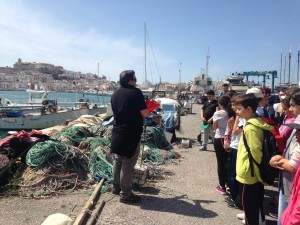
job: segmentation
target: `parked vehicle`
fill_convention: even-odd
[[[163,124],[167,132],[173,132],[175,129],[178,130],[180,129],[180,122],[181,124],[180,118],[183,111],[182,105],[176,100],[168,98],[157,98],[156,101],[160,102],[160,110],[159,112],[162,116]]]

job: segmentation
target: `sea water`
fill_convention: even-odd
[[[96,103],[102,105],[106,104],[110,102],[110,96],[106,96],[93,94],[85,93],[80,93],[60,92],[50,92],[48,95],[48,99],[51,100],[57,100],[59,106],[61,102],[77,102],[81,99],[87,99],[91,102]],[[11,102],[18,103],[27,103],[29,99],[28,95],[26,91],[0,91],[0,96],[10,100]],[[8,131],[7,130],[5,131],[1,130],[1,126],[0,128],[0,139],[6,136]]]

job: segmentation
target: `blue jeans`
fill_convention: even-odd
[[[288,202],[285,196],[282,192],[282,189],[279,190],[279,195],[278,210],[278,216],[277,225],[281,225],[280,218],[283,212],[287,207],[288,206]]]

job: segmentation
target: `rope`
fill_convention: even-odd
[[[58,142],[50,140],[46,140],[48,141],[40,142],[36,143],[28,152],[26,156],[26,164],[33,167],[37,167],[40,166],[51,159],[53,156],[58,155],[63,156],[63,152],[67,152],[68,148],[65,144]],[[74,155],[75,154],[70,151],[69,153],[74,156]]]

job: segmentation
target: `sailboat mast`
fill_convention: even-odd
[[[281,55],[280,68],[280,86],[282,83],[282,49],[281,51]]]
[[[286,72],[286,56],[285,54],[284,68],[284,72],[283,76],[284,84],[286,84],[285,78]]]
[[[209,49],[208,47],[208,51],[206,59],[206,79],[208,77],[208,73],[209,61],[210,56],[209,55]]]
[[[148,88],[147,77],[147,70],[146,63],[147,59],[146,57],[147,53],[146,42],[146,34],[147,36],[146,29],[146,23],[144,23],[144,50],[145,50],[144,52],[145,56],[144,54],[145,60],[144,66],[145,80],[145,87]]]
[[[297,86],[299,86],[299,71],[300,57],[300,43],[299,46],[298,51],[298,55],[297,70]]]
[[[288,80],[288,84],[290,84],[290,71],[291,57],[291,46],[290,44],[289,58],[289,67]]]
[[[182,63],[180,61],[179,75],[179,79],[178,90],[178,94],[180,94],[181,90],[181,67]]]

